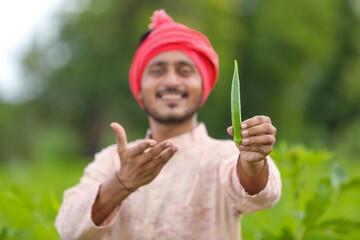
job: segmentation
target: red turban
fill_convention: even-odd
[[[202,93],[201,105],[203,105],[214,86],[218,77],[218,57],[207,37],[201,33],[173,21],[171,17],[167,15],[165,11],[162,9],[154,12],[151,18],[152,22],[149,26],[152,31],[139,47],[135,54],[130,68],[129,77],[129,81],[131,90],[136,99],[139,103],[141,107],[143,107],[143,103],[139,96],[141,85],[142,74],[149,61],[154,57],[159,54],[166,51],[182,51],[194,62],[198,69],[202,79],[203,90]]]

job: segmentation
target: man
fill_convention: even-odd
[[[152,30],[138,48],[132,63],[129,76],[131,90],[140,105],[147,113],[150,127],[145,139],[136,141],[128,144],[125,131],[119,123],[111,123],[117,137],[117,145],[110,146],[96,155],[94,161],[87,166],[80,183],[64,193],[64,200],[56,220],[56,227],[63,239],[241,239],[240,220],[241,214],[271,207],[279,200],[281,189],[280,175],[272,159],[268,156],[275,142],[276,130],[267,116],[257,116],[242,122],[242,143],[238,148],[232,140],[216,140],[208,137],[204,123],[197,123],[197,111],[205,102],[217,79],[218,73],[218,58],[209,41],[204,35],[173,21],[162,9],[154,12],[150,26]],[[231,136],[233,131],[230,126],[227,130]]]

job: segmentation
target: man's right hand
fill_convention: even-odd
[[[177,148],[171,141],[167,140],[157,144],[155,140],[150,139],[144,140],[131,147],[127,147],[127,140],[124,128],[120,124],[113,122],[111,125],[115,132],[117,137],[117,149],[120,159],[120,171],[117,172],[118,176],[125,186],[133,191],[140,187],[149,183],[159,174],[163,166],[167,163],[177,150]]]

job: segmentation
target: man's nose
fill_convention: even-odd
[[[180,86],[181,82],[181,80],[180,80],[178,75],[175,70],[176,69],[170,69],[167,73],[166,75],[163,83],[167,86],[169,87],[173,87]]]

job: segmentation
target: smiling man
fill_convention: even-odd
[[[200,107],[202,94],[202,82],[201,77],[193,61],[182,52],[180,51],[170,51],[159,54],[150,61],[145,69],[142,80],[140,96],[144,104],[144,109],[149,116],[149,121],[153,121],[165,124],[176,123],[181,123],[193,117]]]
[[[64,193],[64,199],[56,220],[56,227],[63,239],[241,239],[240,219],[243,213],[249,213],[273,206],[280,199],[281,187],[280,175],[272,159],[268,156],[275,142],[276,129],[268,116],[256,116],[242,122],[243,142],[238,148],[232,140],[218,140],[208,137],[205,124],[197,122],[197,111],[204,104],[218,77],[218,57],[207,38],[200,33],[173,21],[162,9],[153,13],[150,31],[145,36],[135,54],[130,70],[129,79],[132,92],[142,108],[147,113],[150,127],[145,138],[128,144],[124,128],[118,123],[110,124],[116,133],[117,143],[96,154],[94,161],[87,166],[79,184]],[[227,130],[230,135],[234,132],[230,126]]]

